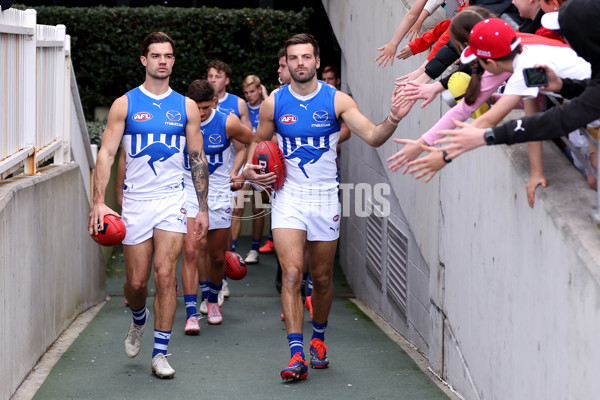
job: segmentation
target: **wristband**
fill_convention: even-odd
[[[392,118],[388,116],[387,119],[388,123],[394,126],[398,126],[398,123],[397,122],[393,122]]]
[[[495,135],[492,128],[487,128],[484,133],[484,138],[487,145],[491,145],[495,144]]]
[[[452,159],[447,159],[448,154],[447,151],[444,150],[442,153],[443,155],[443,160],[447,163],[453,162],[452,161]]]
[[[397,117],[390,111],[390,113],[388,117],[391,123],[397,126],[401,119]]]

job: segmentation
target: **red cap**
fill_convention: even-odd
[[[514,30],[508,23],[501,19],[497,18],[490,18],[476,24],[473,28],[470,34],[469,46],[465,48],[461,56],[461,62],[466,64],[478,58],[487,59],[494,59],[503,57],[511,53],[520,44],[520,38],[516,38],[516,34]]]

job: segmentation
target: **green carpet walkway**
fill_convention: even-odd
[[[448,399],[447,395],[422,371],[412,359],[351,301],[352,293],[339,267],[335,268],[335,295],[326,335],[330,367],[323,370],[309,369],[308,380],[290,383],[282,381],[278,373],[290,360],[284,323],[280,319],[280,301],[274,286],[276,263],[274,255],[261,255],[259,264],[250,266],[247,277],[239,281],[230,281],[231,295],[221,308],[224,320],[221,325],[211,326],[202,318],[200,336],[192,337],[183,334],[186,313],[182,295],[178,299],[177,312],[169,349],[169,362],[177,372],[173,380],[160,380],[151,374],[150,363],[153,344],[152,331],[153,320],[151,314],[141,353],[134,359],[126,358],[123,348],[123,340],[131,319],[129,309],[125,307],[122,292],[124,269],[122,254],[117,251],[107,272],[107,290],[109,299],[70,347],[60,358],[33,398],[41,400],[60,399],[243,399]],[[310,315],[306,311],[304,327],[306,353],[312,330]],[[249,248],[249,241],[243,240],[238,252],[244,256]],[[152,312],[153,297],[149,297],[148,306]]]

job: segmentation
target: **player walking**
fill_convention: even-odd
[[[218,295],[222,288],[225,265],[225,253],[228,249],[231,223],[232,203],[230,184],[231,158],[233,154],[230,150],[231,140],[235,139],[244,144],[250,144],[254,136],[251,130],[242,124],[236,116],[216,110],[217,99],[214,87],[207,80],[195,80],[188,87],[188,97],[195,102],[200,113],[202,134],[204,138],[204,150],[208,159],[209,181],[208,194],[209,230],[206,238],[198,243],[189,229],[184,240],[184,256],[182,270],[182,277],[187,316],[184,332],[193,335],[201,332],[196,311],[196,298],[198,277],[204,271],[199,269],[207,266],[200,264],[208,262],[208,287],[209,291],[206,304],[209,324],[220,324],[222,320],[218,299]],[[190,167],[186,156],[184,180],[187,194],[187,204],[188,218],[194,218],[198,210],[198,203],[194,195]],[[208,259],[203,255],[208,254]]]
[[[283,272],[282,302],[291,356],[288,366],[281,371],[282,379],[298,380],[306,378],[308,370],[303,347],[303,307],[300,289],[303,273],[304,244],[308,240],[309,262],[314,287],[312,296],[313,314],[313,332],[310,344],[310,365],[315,368],[326,368],[329,363],[324,342],[324,334],[333,297],[332,266],[339,235],[340,215],[336,159],[336,146],[339,139],[340,124],[343,120],[351,130],[371,146],[380,146],[392,135],[399,120],[394,115],[398,110],[394,109],[384,121],[376,126],[361,114],[355,102],[347,95],[316,79],[316,71],[320,65],[318,44],[312,35],[303,33],[291,37],[285,44],[287,63],[293,82],[280,88],[263,103],[260,110],[260,120],[255,139],[248,151],[249,161],[258,142],[268,140],[277,132],[279,145],[286,159],[287,175],[284,187],[275,193],[272,204],[272,227],[276,249],[287,249],[278,253]],[[247,164],[243,174],[248,179],[264,185],[275,181],[275,174],[257,175],[260,166]]]
[[[96,234],[104,214],[117,214],[105,205],[105,193],[110,174],[110,169],[121,140],[126,154],[127,170],[123,192],[122,215],[127,231],[123,244],[126,269],[125,296],[134,317],[125,340],[125,352],[128,357],[136,357],[141,348],[144,329],[149,312],[146,308],[147,286],[153,262],[156,290],[154,305],[154,348],[152,356],[152,372],[161,378],[172,378],[176,372],[165,359],[176,308],[175,276],[177,260],[181,250],[186,229],[186,196],[183,185],[183,150],[187,143],[192,173],[192,179],[199,205],[193,231],[197,238],[204,236],[208,228],[207,198],[208,170],[200,128],[200,116],[196,104],[170,88],[169,79],[175,59],[173,40],[164,32],[152,32],[141,43],[141,63],[146,69],[146,78],[143,84],[117,99],[111,107],[98,156],[94,178],[93,206],[90,215],[90,234]]]

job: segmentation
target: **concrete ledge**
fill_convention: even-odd
[[[48,348],[80,313],[103,300],[105,296],[105,265],[100,247],[89,236],[86,232],[89,204],[78,166],[73,164],[42,168],[35,176],[19,176],[0,183],[0,274],[0,334],[0,398],[9,398]]]

